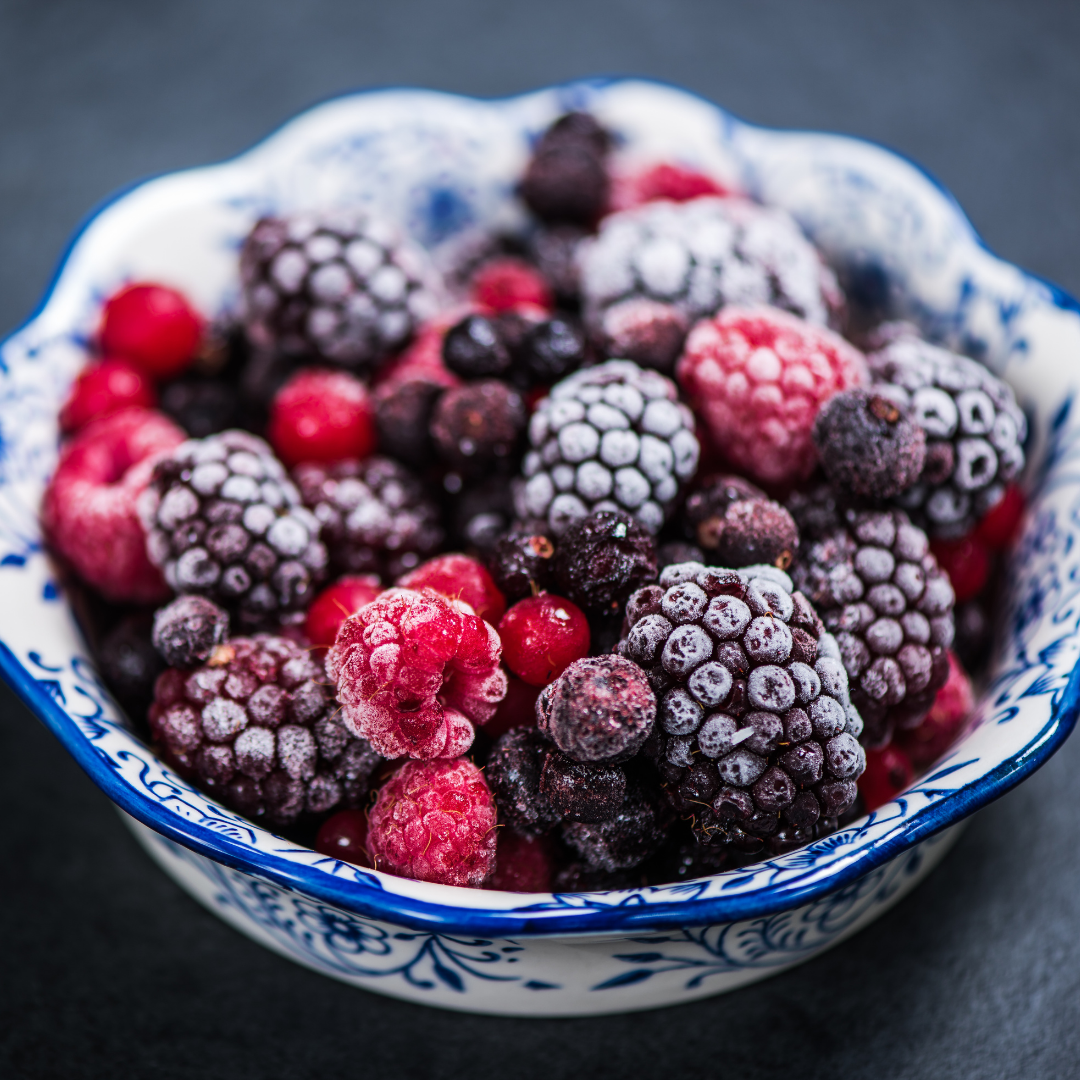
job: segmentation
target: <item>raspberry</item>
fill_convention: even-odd
[[[552,561],[556,550],[554,542],[540,529],[533,529],[526,523],[517,523],[496,542],[487,558],[487,566],[498,588],[511,603],[550,588],[552,581]]]
[[[636,296],[606,307],[600,322],[599,333],[606,355],[628,359],[643,366],[670,374],[682,350],[689,327],[686,315],[676,306],[646,297]]]
[[[541,688],[530,685],[512,674],[507,679],[507,694],[499,704],[496,713],[484,728],[486,734],[493,739],[497,739],[510,730],[517,728],[534,728],[536,723],[535,704]]]
[[[915,769],[919,771],[926,769],[942,756],[956,738],[965,721],[970,717],[976,703],[971,682],[955,654],[949,651],[949,677],[938,692],[929,712],[916,728],[900,732],[898,739],[899,745],[908,755]]]
[[[544,221],[589,225],[599,217],[607,203],[609,186],[605,160],[611,138],[591,115],[578,112],[559,117],[542,135],[527,166],[519,188],[522,198],[533,212]]]
[[[818,462],[812,439],[813,421],[824,402],[835,393],[856,386],[865,379],[865,364],[860,353],[835,333],[775,309],[727,307],[715,318],[699,323],[691,333],[677,368],[677,377],[716,444],[729,461],[753,479],[767,484],[784,485],[807,479]]]
[[[146,283],[139,283],[125,287],[111,297],[104,306],[99,337],[100,348],[105,356],[123,358],[153,378],[166,379],[179,374],[193,359],[203,332],[203,320],[181,293],[169,287]]]
[[[585,616],[573,603],[545,593],[522,599],[507,611],[498,625],[506,665],[515,675],[534,686],[543,686],[559,676],[572,662],[588,655],[590,642],[589,624]]]
[[[870,390],[860,388],[835,394],[819,412],[813,428],[813,438],[823,468],[830,482],[842,493],[873,500],[892,498],[913,485],[922,473],[926,454],[926,433],[910,420],[895,402]]]
[[[362,459],[371,454],[377,444],[372,402],[363,383],[345,372],[316,369],[304,369],[291,378],[278,392],[272,403],[268,427],[268,438],[281,461],[291,467],[303,462],[333,463],[346,459]]]
[[[204,597],[190,595],[179,597],[155,613],[152,634],[152,645],[171,668],[191,668],[207,660],[216,647],[224,643],[229,634],[229,618],[225,611]]]
[[[525,261],[511,257],[492,259],[483,265],[473,278],[470,291],[472,300],[480,306],[493,312],[509,311],[524,305],[549,311],[554,307],[550,289],[542,275]]]
[[[388,457],[374,456],[362,461],[347,460],[327,466],[307,462],[293,471],[293,478],[303,502],[319,523],[333,569],[352,574],[373,572],[389,579],[415,567],[442,544],[444,536],[439,520],[438,507],[427,495],[421,481]]]
[[[868,750],[866,756],[866,769],[857,783],[867,813],[871,813],[894,798],[914,780],[914,771],[908,755],[899,747],[890,745],[879,750]]]
[[[583,763],[613,763],[627,760],[635,755],[647,739],[656,719],[656,699],[644,672],[635,664],[618,656],[607,655],[577,660],[568,667],[557,680],[542,691],[537,703],[538,727],[570,758]]]
[[[494,625],[499,622],[506,610],[506,602],[491,576],[482,564],[475,559],[459,554],[446,554],[429,560],[397,581],[398,587],[417,590],[429,588],[452,600],[462,600],[472,608],[476,615]]]
[[[429,432],[439,457],[450,467],[477,473],[482,472],[512,457],[525,430],[526,416],[523,400],[518,392],[498,380],[482,380],[463,387],[448,390],[437,400],[430,423]]]
[[[344,621],[326,661],[327,674],[336,685],[345,724],[387,757],[457,757],[470,747],[474,733],[470,721],[483,723],[490,719],[506,692],[506,677],[500,668],[501,648],[496,630],[474,614],[465,613],[432,589],[416,590],[398,588],[387,591]]]
[[[112,601],[155,602],[169,594],[160,572],[146,556],[146,535],[137,510],[137,501],[148,485],[156,460],[183,442],[183,432],[161,414],[147,410],[129,409],[94,422],[80,431],[62,451],[56,470],[43,496],[41,514],[43,532],[50,545],[91,585]]]
[[[623,807],[627,790],[626,772],[617,764],[584,764],[556,751],[550,751],[544,761],[540,779],[540,791],[559,816],[565,821],[595,824],[615,817]]]
[[[120,359],[107,359],[84,369],[77,378],[59,415],[60,429],[66,433],[71,433],[94,421],[131,407],[151,409],[158,403],[153,384],[145,372],[128,361]]]
[[[994,549],[1006,549],[1011,547],[1017,539],[1022,521],[1025,507],[1025,499],[1022,489],[1015,483],[1007,486],[1004,494],[999,502],[982,517],[977,529],[977,536],[984,543]]]
[[[610,207],[614,211],[625,210],[649,202],[660,200],[669,200],[673,202],[685,202],[705,196],[724,196],[732,194],[727,188],[708,175],[681,165],[663,162],[634,173],[617,176],[614,180]]]
[[[690,495],[683,510],[685,534],[695,539],[712,560],[724,566],[738,567],[767,563],[786,571],[798,550],[799,537],[795,522],[787,510],[767,498],[762,491],[740,477],[722,476],[712,481],[708,486]],[[668,562],[688,561],[674,558]]]
[[[625,513],[603,509],[571,524],[560,539],[552,567],[554,579],[560,591],[592,615],[614,615],[620,613],[630,594],[641,585],[655,578],[657,571],[656,545],[645,527]]]
[[[163,568],[167,582],[178,592],[206,595],[235,613],[242,625],[254,627],[278,621],[298,623],[327,567],[326,549],[319,539],[319,521],[300,502],[300,496],[266,443],[246,431],[232,430],[200,440],[189,440],[155,465],[151,484],[140,499],[139,511],[148,533],[147,550],[153,563]]]
[[[658,851],[666,838],[667,833],[663,816],[653,804],[636,791],[629,796],[614,816],[596,824],[569,822],[562,827],[562,838],[591,868],[612,872],[637,866]]]
[[[984,588],[989,578],[992,560],[989,549],[976,532],[955,540],[935,539],[931,544],[931,549],[941,569],[948,575],[957,603],[963,603],[977,596]]]
[[[408,761],[385,783],[368,815],[367,845],[377,869],[409,878],[447,885],[481,887],[494,871],[496,858],[496,811],[491,795],[480,769],[465,759],[446,761]]]
[[[540,791],[541,770],[552,747],[545,737],[534,728],[513,728],[499,737],[489,757],[485,772],[501,816],[517,831],[528,836],[538,835],[552,829],[559,821],[559,815]]]
[[[367,850],[367,840],[368,824],[366,811],[353,809],[340,811],[328,818],[319,828],[314,845],[315,850],[327,856],[367,868],[373,867],[373,862]]]
[[[485,885],[488,889],[515,892],[539,893],[551,891],[555,868],[555,855],[550,842],[546,838],[524,836],[509,829],[500,829],[498,835],[495,872]]]
[[[449,329],[443,339],[442,354],[444,363],[454,373],[468,379],[493,377],[505,374],[511,366],[511,353],[492,319],[478,314],[471,314]]]
[[[627,510],[653,534],[659,531],[682,486],[695,473],[699,450],[689,409],[678,403],[674,385],[666,377],[625,360],[610,360],[598,366],[579,370],[553,387],[549,396],[539,403],[529,422],[530,452],[524,457],[518,511],[520,518],[546,518],[551,529],[560,536],[572,522],[596,510]]]
[[[373,575],[342,576],[314,599],[307,612],[304,632],[315,650],[324,650],[332,647],[343,621],[362,607],[376,599],[383,591],[378,579]]]
[[[275,825],[288,825],[304,815],[322,814],[337,807],[359,807],[367,794],[369,778],[382,761],[366,741],[353,737],[335,717],[320,668],[306,652],[285,638],[260,635],[232,639],[213,650],[206,664],[189,673],[170,668],[159,677],[149,717],[151,731],[165,758],[226,804],[254,820],[262,818]]]

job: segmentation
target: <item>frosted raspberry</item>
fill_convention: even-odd
[[[501,645],[495,629],[485,621],[431,589],[418,590],[399,588],[388,591],[344,621],[326,661],[327,674],[336,685],[344,723],[387,757],[407,756],[424,759],[459,756],[471,746],[474,734],[471,722],[486,723],[507,691],[506,674],[500,669]]]
[[[717,446],[734,465],[754,479],[769,484],[786,484],[808,478],[818,462],[811,433],[819,408],[834,394],[864,382],[867,374],[862,354],[836,334],[777,309],[765,307],[727,308],[713,318],[700,322],[691,332],[677,368],[678,379]]]
[[[399,579],[396,584],[402,588],[417,590],[429,588],[452,600],[462,600],[470,606],[476,615],[490,623],[497,624],[506,610],[506,601],[488,570],[477,560],[461,554],[446,554],[430,559]]]
[[[129,409],[89,424],[66,446],[43,498],[41,513],[43,530],[49,544],[72,565],[81,577],[112,600],[152,602],[168,596],[168,589],[160,572],[146,556],[146,536],[135,505],[147,486],[156,461],[184,441],[184,433],[163,415],[144,409]]]
[[[480,887],[496,868],[496,807],[480,770],[466,759],[447,761],[406,762],[384,785],[368,816],[367,848],[379,870],[418,880],[458,886]]]

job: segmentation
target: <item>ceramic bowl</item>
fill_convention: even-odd
[[[581,1015],[647,1008],[715,994],[805,960],[864,926],[915,885],[946,852],[962,820],[1034,771],[1058,748],[1076,721],[1080,643],[1080,430],[1073,401],[1080,378],[1080,315],[1075,301],[988,252],[950,195],[909,161],[851,137],[757,129],[677,89],[639,81],[583,82],[495,102],[401,89],[357,94],[315,107],[233,162],[161,177],[128,190],[94,215],[75,238],[38,312],[2,346],[0,372],[0,661],[5,677],[119,808],[149,852],[190,893],[242,932],[312,969],[370,990],[448,1008],[519,1015]],[[57,409],[80,366],[102,299],[128,278],[159,280],[184,289],[205,312],[218,312],[236,301],[238,244],[259,214],[347,203],[373,205],[429,247],[451,242],[476,225],[513,227],[522,220],[512,192],[536,133],[568,108],[587,108],[618,134],[624,161],[685,163],[791,212],[862,297],[919,322],[927,333],[977,356],[1012,383],[1032,423],[1028,488],[1033,494],[1020,548],[1013,559],[991,672],[973,726],[934,769],[894,801],[832,836],[782,857],[701,880],[619,892],[527,895],[430,885],[359,869],[288,842],[221,807],[169,771],[130,729],[97,677],[40,541],[36,509],[57,454]]]

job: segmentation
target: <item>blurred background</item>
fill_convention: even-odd
[[[1080,979],[1080,860],[1076,840],[1080,743],[1075,739],[1026,785],[980,814],[942,868],[895,911],[819,961],[739,993],[663,1012],[595,1020],[537,1022],[461,1017],[373,997],[310,974],[242,939],[184,895],[138,850],[106,800],[8,691],[0,689],[0,916],[6,931],[0,968],[0,1075],[18,1077],[339,1077],[376,1069],[391,1077],[715,1075],[733,1077],[1030,1077],[1075,1075],[1080,1043],[1075,1021]],[[142,177],[234,156],[309,104],[349,89],[400,84],[497,97],[588,74],[633,74],[677,82],[757,124],[840,131],[878,141],[913,157],[950,188],[993,250],[1080,296],[1080,7],[1052,0],[953,2],[657,0],[396,2],[195,0],[173,3],[0,0],[0,332],[7,334],[33,311],[72,231],[101,199]]]

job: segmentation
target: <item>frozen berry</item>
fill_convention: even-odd
[[[726,187],[710,176],[682,165],[663,162],[633,173],[616,176],[613,183],[610,208],[615,211],[628,209],[650,201],[665,200],[676,202],[685,202],[705,196],[721,196],[731,194]]]
[[[51,546],[70,563],[82,578],[110,599],[143,602],[159,601],[169,593],[161,573],[146,555],[146,534],[137,511],[137,500],[146,489],[157,460],[184,441],[183,432],[161,414],[149,410],[129,409],[89,424],[63,449],[55,472],[45,492],[41,512],[44,533]]]
[[[511,353],[492,320],[482,315],[472,313],[449,330],[443,339],[442,352],[444,362],[450,370],[466,379],[485,378],[503,375],[511,366]]]
[[[622,807],[626,797],[627,779],[625,771],[617,764],[585,764],[557,751],[550,751],[541,770],[540,791],[562,820],[589,823],[597,823],[614,817]]]
[[[975,706],[974,692],[970,680],[954,653],[949,652],[949,674],[946,683],[939,691],[930,710],[916,728],[899,732],[898,743],[908,754],[916,771],[926,769],[942,756],[956,738]]]
[[[423,377],[389,381],[379,385],[373,396],[379,450],[415,469],[425,469],[435,462],[435,453],[429,432],[430,423],[436,402],[446,387]]]
[[[700,323],[691,331],[677,369],[678,378],[716,445],[736,467],[758,482],[781,485],[807,479],[818,462],[811,434],[818,409],[834,394],[865,381],[865,363],[860,353],[837,334],[776,309],[727,307],[713,318]]]
[[[704,551],[696,545],[678,540],[673,540],[659,545],[657,549],[657,563],[659,570],[671,564],[689,562],[705,563]]]
[[[283,386],[272,402],[267,437],[281,461],[291,467],[302,462],[332,463],[347,459],[363,459],[374,451],[377,439],[371,400],[364,383],[346,372],[309,368],[300,371]]]
[[[527,263],[511,256],[492,260],[484,264],[474,276],[471,286],[471,299],[482,307],[494,312],[508,311],[524,305],[550,310],[553,306],[551,292],[543,276]]]
[[[153,408],[158,402],[152,381],[144,371],[127,360],[119,359],[106,359],[85,369],[79,374],[59,415],[60,428],[66,433],[74,432],[91,422],[130,407]]]
[[[343,622],[362,607],[377,598],[383,590],[377,577],[373,575],[353,575],[340,578],[316,597],[307,611],[305,627],[306,636],[314,649],[327,649],[332,646]]]
[[[418,591],[400,588],[390,590],[345,620],[326,659],[327,676],[335,682],[345,724],[387,757],[409,756],[419,758],[456,757],[468,750],[474,737],[472,722],[483,723],[490,719],[506,692],[506,677],[500,667],[501,648],[496,630],[482,619],[459,609],[431,588]]]
[[[556,120],[540,138],[520,184],[522,198],[534,213],[543,220],[589,225],[599,217],[607,203],[609,184],[605,163],[610,137],[590,115],[583,113],[570,113]]]
[[[352,809],[340,811],[327,819],[319,828],[314,845],[315,850],[324,855],[360,866],[370,868],[373,864],[367,849],[367,839],[368,825],[366,810]]]
[[[506,664],[515,675],[535,686],[543,686],[559,676],[571,662],[588,655],[590,642],[589,626],[585,615],[573,604],[558,597],[544,593],[520,600],[506,612],[498,626]]]
[[[686,315],[676,306],[641,296],[635,296],[606,308],[600,323],[600,334],[606,355],[628,359],[646,367],[670,374],[683,348],[689,326]]]
[[[569,224],[553,224],[536,229],[528,239],[529,254],[562,305],[573,308],[579,301],[579,269],[577,259],[577,252],[582,241],[588,234],[583,227]]]
[[[525,522],[512,528],[496,542],[487,559],[487,565],[497,586],[509,601],[513,602],[547,589],[552,579],[552,563],[556,548],[554,543],[543,531],[532,528]]]
[[[477,550],[485,557],[507,531],[514,518],[514,502],[511,478],[496,474],[464,487],[453,502],[453,519],[455,536],[463,546]]]
[[[193,438],[203,438],[250,421],[250,401],[241,400],[242,395],[237,387],[219,379],[200,376],[193,376],[174,380],[161,388],[161,409],[174,420]]]
[[[510,459],[524,434],[526,422],[525,406],[520,394],[502,382],[495,380],[482,380],[466,386],[446,391],[437,402],[431,419],[429,431],[438,455],[448,466],[473,472],[479,472]]]
[[[215,648],[226,640],[229,630],[228,613],[205,597],[194,595],[185,595],[177,598],[155,613],[152,634],[153,645],[168,665],[175,668],[189,668],[207,660]]]
[[[99,336],[100,347],[104,356],[124,358],[153,377],[160,379],[171,378],[187,367],[194,357],[203,331],[203,320],[181,292],[165,286],[139,282],[126,287],[114,294],[105,304]]]
[[[814,442],[826,476],[841,493],[872,500],[892,498],[914,484],[922,473],[926,454],[926,435],[922,428],[912,422],[897,403],[871,390],[858,388],[835,394],[819,412],[813,428]]]
[[[498,624],[506,609],[505,599],[486,568],[477,560],[461,554],[446,554],[430,559],[398,580],[398,587],[417,590],[430,587],[449,599],[465,601],[479,617],[494,625]]]
[[[496,809],[481,770],[465,759],[446,761],[407,761],[384,785],[368,815],[367,847],[378,870],[410,878],[447,885],[479,887],[494,873],[496,857]]]
[[[993,549],[1006,549],[1012,546],[1018,535],[1025,507],[1025,499],[1022,489],[1015,483],[1007,486],[1001,500],[983,516],[976,530],[979,539]]]
[[[515,372],[523,376],[527,385],[538,383],[546,385],[556,382],[579,368],[585,363],[587,352],[585,333],[578,321],[563,315],[557,315],[534,324],[525,334],[514,353]]]
[[[977,596],[985,586],[989,578],[992,562],[990,551],[977,532],[954,540],[934,539],[930,546],[939,566],[947,574],[958,603],[963,603]]]
[[[559,822],[559,815],[540,791],[541,771],[552,746],[536,728],[514,728],[500,736],[489,757],[485,772],[501,816],[515,829],[526,835],[537,835],[550,830]]]
[[[141,721],[152,701],[155,681],[165,665],[150,641],[150,620],[147,614],[137,613],[125,617],[103,638],[94,653],[96,664],[110,691],[133,720]]]
[[[604,510],[592,514],[570,525],[559,541],[554,560],[553,573],[558,590],[591,615],[617,614],[631,593],[645,582],[655,579],[657,571],[655,544],[648,530],[639,522],[624,512]]]
[[[656,700],[645,673],[635,664],[618,656],[607,655],[576,660],[564,671],[557,681],[545,688],[537,702],[538,727],[568,756],[583,763],[616,762],[627,760],[637,753],[648,737],[656,718]]]
[[[688,497],[683,512],[685,532],[697,541],[712,562],[725,567],[740,567],[758,564],[770,564],[786,570],[799,548],[799,534],[791,514],[779,504],[768,499],[761,490],[738,476],[721,476]]]
[[[906,752],[898,747],[891,745],[879,750],[867,750],[866,755],[866,767],[858,782],[858,789],[863,799],[866,812],[871,813],[893,799],[911,783],[914,777],[912,764]]]
[[[512,728],[536,728],[536,701],[541,688],[529,684],[511,674],[507,680],[507,692],[492,718],[484,727],[485,732],[491,739],[497,739]]]
[[[569,822],[563,826],[562,835],[564,840],[589,866],[606,871],[614,871],[637,866],[659,850],[666,837],[665,822],[652,802],[637,793],[625,801],[616,815],[596,824]]]
[[[505,827],[498,831],[496,870],[486,884],[488,889],[524,893],[550,892],[555,869],[555,854],[548,838],[525,836]]]

